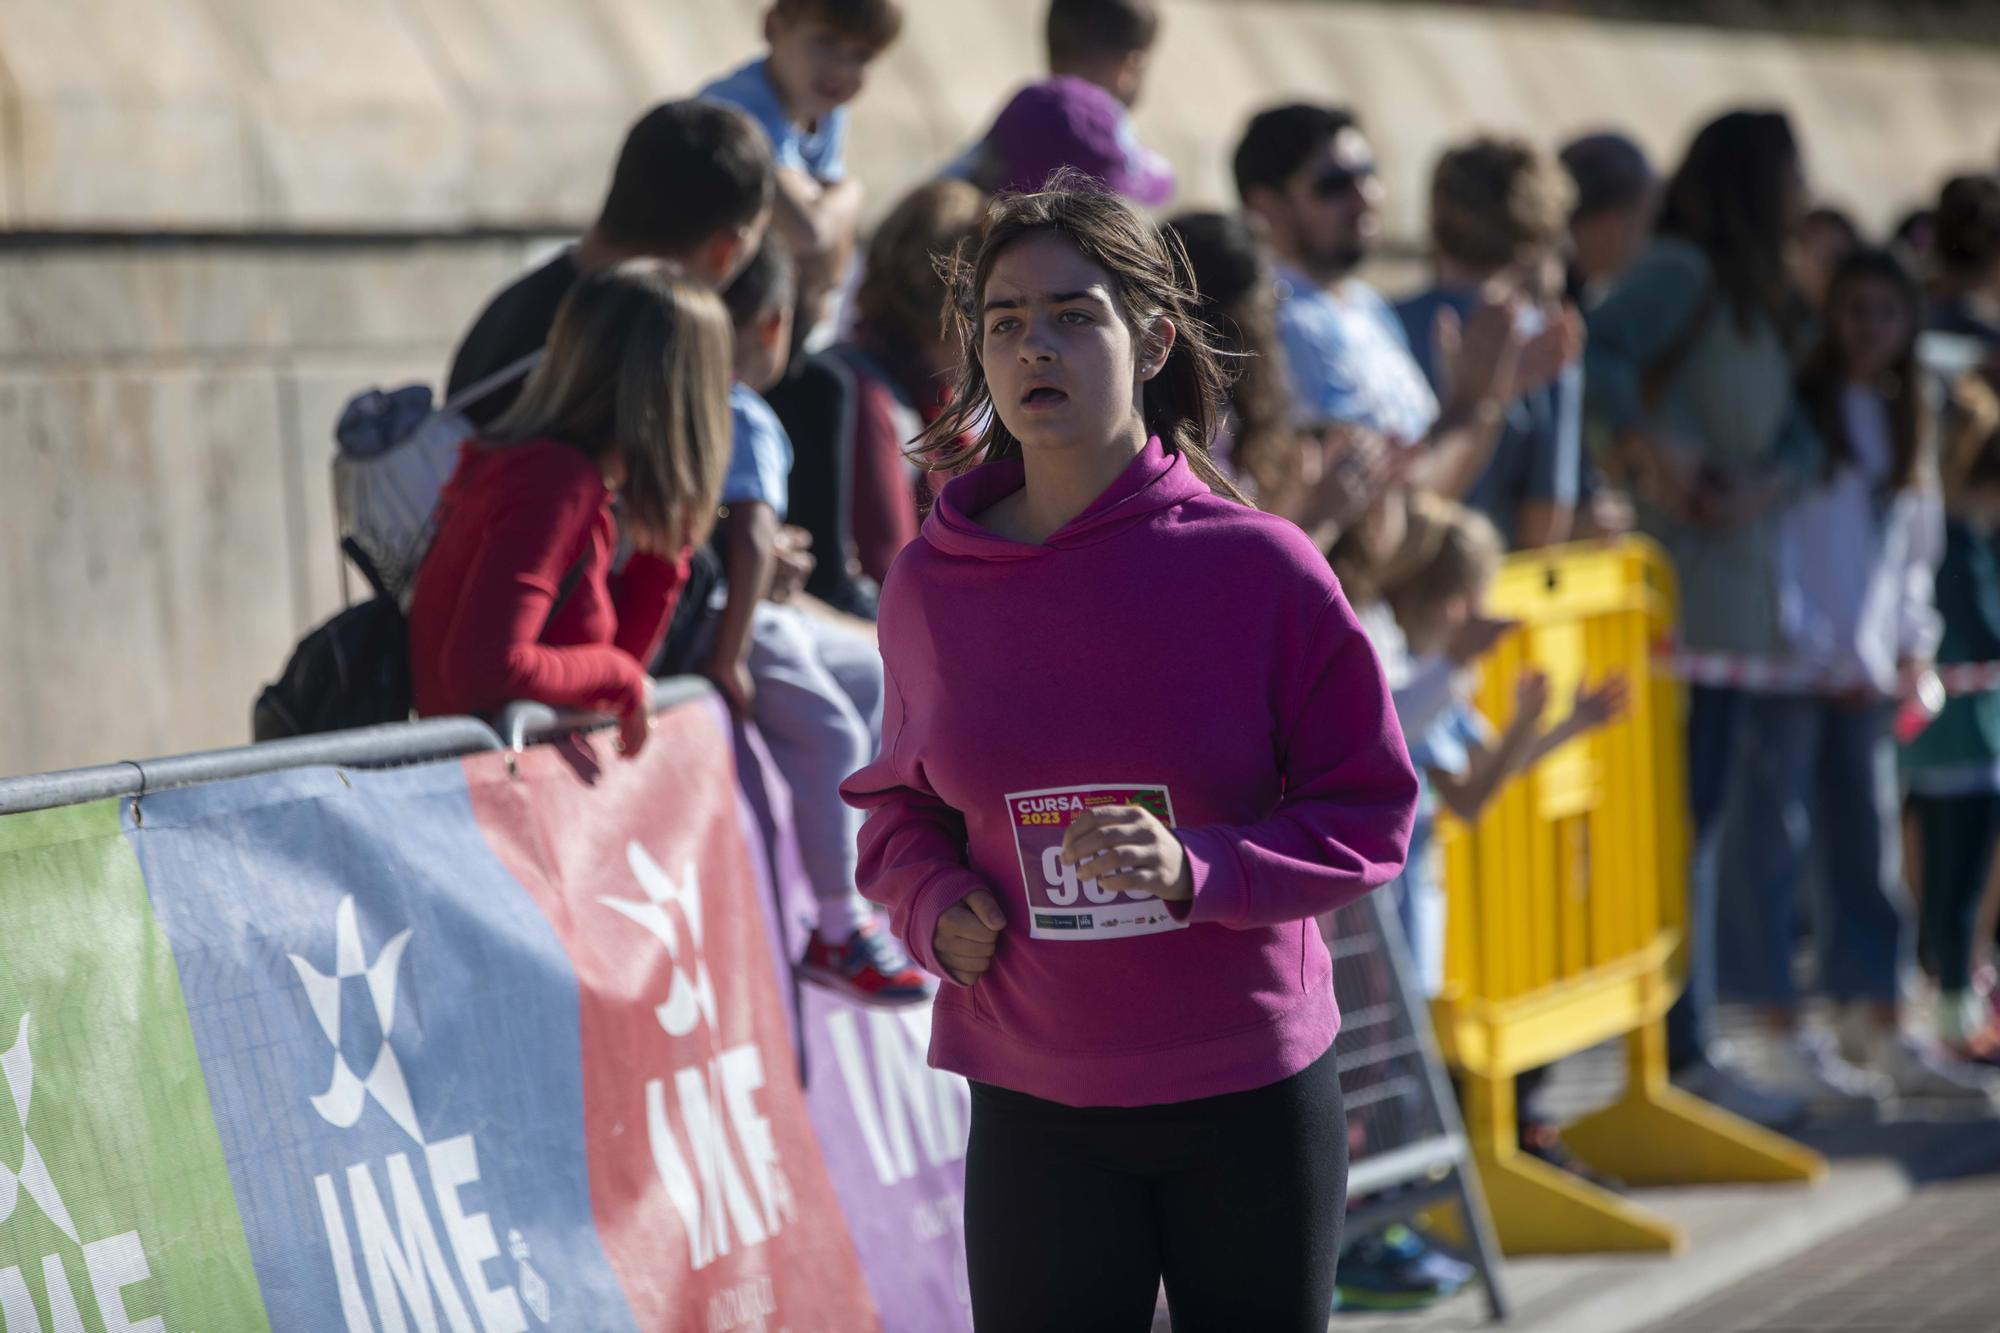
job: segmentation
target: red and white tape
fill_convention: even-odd
[[[1871,689],[1874,685],[1859,669],[1838,669],[1794,659],[1695,650],[1668,645],[1654,652],[1656,667],[1688,683],[1775,693],[1835,694]],[[1940,665],[1935,670],[1948,696],[1989,692],[2000,688],[2000,661]]]

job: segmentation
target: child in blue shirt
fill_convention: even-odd
[[[775,0],[763,22],[769,52],[702,88],[699,96],[735,105],[751,116],[770,137],[778,179],[772,226],[789,246],[799,267],[800,307],[810,325],[817,324],[851,257],[862,200],[860,185],[846,173],[847,104],[862,90],[868,67],[899,35],[903,16],[895,0]]]
[[[736,382],[731,388],[734,446],[722,489],[725,588],[702,666],[740,719],[755,721],[791,794],[799,851],[817,902],[817,919],[800,966],[801,974],[868,1004],[890,1005],[922,1001],[930,993],[924,974],[907,961],[856,886],[860,813],[841,801],[838,784],[877,755],[884,685],[880,653],[867,632],[837,622],[837,612],[811,609],[796,587],[804,578],[793,561],[798,549],[785,522],[794,449],[782,423],[760,393],[782,377],[790,352],[794,287],[791,266],[780,242],[767,238],[761,251],[723,293],[736,330]]]
[[[1397,885],[1397,904],[1413,958],[1427,993],[1435,995],[1442,984],[1445,916],[1443,878],[1431,839],[1440,807],[1471,824],[1511,778],[1525,772],[1560,747],[1617,719],[1625,708],[1625,682],[1614,676],[1594,689],[1580,683],[1569,717],[1545,729],[1542,725],[1550,694],[1546,677],[1529,669],[1515,683],[1513,717],[1497,735],[1468,699],[1459,694],[1421,731],[1407,736],[1410,756],[1419,778],[1420,795],[1405,871]],[[1426,494],[1411,497],[1408,529],[1385,595],[1412,654],[1438,653],[1463,625],[1477,617],[1503,554],[1500,539],[1491,522],[1464,506]]]

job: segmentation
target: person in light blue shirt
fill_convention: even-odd
[[[830,306],[851,257],[862,204],[860,184],[846,175],[847,104],[862,91],[869,65],[898,37],[904,16],[896,0],[775,0],[764,19],[769,53],[702,87],[701,97],[734,105],[752,117],[770,137],[778,178],[772,226],[788,247],[798,268],[798,301],[803,328],[830,331]]]
[[[1506,303],[1482,302],[1451,349],[1448,396],[1440,403],[1412,352],[1401,323],[1381,296],[1353,275],[1379,237],[1380,185],[1370,144],[1350,111],[1302,103],[1273,107],[1253,116],[1234,154],[1233,168],[1239,195],[1268,238],[1279,269],[1279,328],[1294,386],[1297,424],[1308,431],[1338,425],[1373,432],[1399,447],[1421,447],[1421,453],[1398,473],[1409,486],[1457,498],[1467,493],[1485,467],[1506,402],[1545,381],[1553,371],[1523,354],[1532,346],[1561,339],[1561,329],[1531,344]]]
[[[765,131],[771,142],[775,164],[828,184],[840,182],[846,175],[844,155],[847,135],[848,114],[845,106],[836,106],[807,125],[794,120],[775,81],[769,56],[757,58],[701,89],[699,96],[732,104],[747,113]]]
[[[759,393],[739,379],[731,386],[730,397],[733,431],[732,451],[721,495],[723,505],[759,503],[769,506],[780,523],[786,518],[793,449],[788,435],[776,413]]]
[[[1278,323],[1292,373],[1302,423],[1342,422],[1362,425],[1407,444],[1423,440],[1438,419],[1439,404],[1394,309],[1370,286],[1350,278],[1331,291],[1321,286],[1292,264],[1280,268]]]

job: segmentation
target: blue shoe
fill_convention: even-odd
[[[1334,1310],[1373,1311],[1407,1311],[1425,1308],[1457,1292],[1471,1281],[1477,1270],[1440,1250],[1413,1229],[1399,1224],[1361,1238],[1345,1249],[1339,1263]]]

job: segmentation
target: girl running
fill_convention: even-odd
[[[965,1218],[974,1318],[980,1330],[1147,1330],[1162,1277],[1177,1329],[1324,1329],[1343,1212],[1346,1131],[1331,1044],[1337,1027],[1328,956],[1313,918],[1391,879],[1403,862],[1416,788],[1380,668],[1324,559],[1296,527],[1243,505],[1207,458],[1224,378],[1159,231],[1115,197],[1066,174],[1039,193],[1001,197],[952,286],[963,363],[953,406],[918,443],[927,467],[958,471],[883,589],[881,631],[888,686],[882,757],[844,784],[845,797],[865,811],[860,880],[917,960],[947,981],[934,1006],[931,1060],[974,1083]]]

